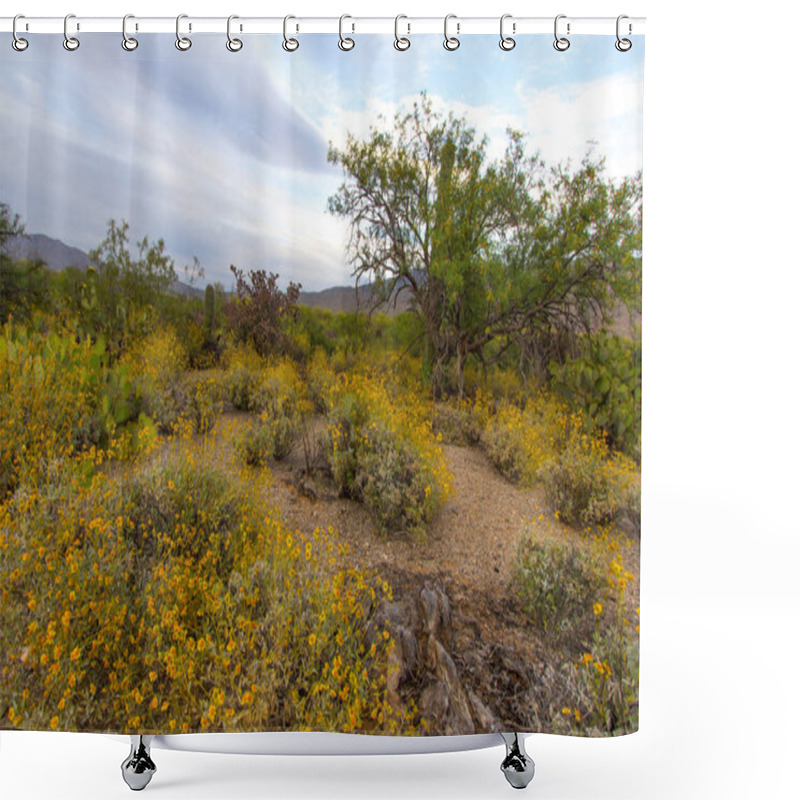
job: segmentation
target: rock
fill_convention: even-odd
[[[478,732],[488,733],[497,731],[497,723],[492,713],[488,708],[473,691],[468,690],[468,697],[472,710],[472,717]]]

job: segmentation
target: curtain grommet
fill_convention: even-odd
[[[451,52],[457,50],[460,46],[460,40],[455,36],[450,36],[448,32],[448,24],[450,19],[455,19],[457,18],[455,14],[447,14],[444,20],[444,38],[443,45],[445,49]],[[456,34],[460,33],[460,23],[456,22]]]
[[[564,52],[569,49],[570,45],[569,39],[559,35],[558,28],[559,20],[568,18],[566,14],[560,14],[555,17],[554,26],[554,32],[555,40],[553,45],[556,50],[560,52]],[[567,21],[567,33],[569,36],[570,30],[570,23]]]
[[[282,46],[285,51],[290,52],[296,51],[299,47],[299,41],[295,38],[288,37],[288,21],[297,18],[293,15],[288,15],[284,17],[283,30],[283,39]]]
[[[516,45],[515,39],[511,36],[506,36],[504,32],[504,24],[506,19],[512,19],[512,14],[505,14],[501,16],[500,23],[500,39],[499,46],[503,51],[508,52],[514,49]],[[512,22],[512,33],[516,33],[516,24]]]
[[[628,15],[621,15],[617,18],[616,25],[616,37],[615,48],[620,52],[628,52],[632,47],[632,43],[630,39],[620,37],[620,24],[623,19],[629,19]],[[628,34],[630,35],[632,31],[632,27],[630,23],[628,25]]]
[[[73,36],[70,36],[68,30],[68,24],[70,19],[76,18],[76,14],[67,14],[64,19],[64,36],[63,47],[68,51],[72,52],[78,49],[80,42],[78,38]],[[75,29],[79,30],[79,26]]]
[[[22,52],[28,48],[29,44],[28,40],[18,35],[17,30],[17,23],[19,19],[25,19],[24,15],[19,14],[14,16],[12,24],[12,46],[15,51]]]
[[[227,22],[227,36],[226,47],[229,52],[239,52],[243,47],[243,43],[241,39],[232,37],[231,30],[231,22],[235,19],[239,19],[238,15],[229,15]]]
[[[139,43],[136,38],[128,36],[127,31],[127,21],[134,18],[134,15],[130,14],[126,14],[123,18],[122,25],[122,40],[121,44],[122,48],[128,52],[131,52],[137,49]]]
[[[343,31],[344,19],[352,19],[351,15],[345,14],[339,18],[339,38],[338,47],[343,51],[348,52],[354,49],[355,45],[354,39],[344,36]],[[354,25],[351,24],[352,30],[354,30]]]
[[[188,14],[179,14],[176,19],[176,40],[175,45],[178,50],[184,52],[190,49],[192,45],[192,40],[188,37],[182,35],[180,31],[180,23],[182,19],[188,18]]]
[[[394,35],[395,35],[394,45],[395,49],[402,52],[408,50],[411,45],[410,39],[406,37],[401,37],[399,34],[399,23],[400,19],[407,19],[407,15],[402,14],[396,16],[395,21]],[[410,33],[410,24],[407,22],[407,33]]]

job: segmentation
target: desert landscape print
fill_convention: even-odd
[[[53,48],[44,59],[3,56],[0,179],[0,728],[158,733],[308,730],[413,735],[522,731],[608,736],[638,729],[642,244],[641,89],[643,53],[619,54],[604,37],[585,37],[584,57],[565,62],[548,41],[532,59],[471,36],[456,56],[419,36],[414,57],[366,35],[347,56],[306,40],[296,54],[248,43],[241,54],[179,53],[166,37],[148,54],[123,52],[116,37],[102,37],[90,63]],[[351,86],[353,73],[379,76]]]

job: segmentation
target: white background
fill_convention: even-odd
[[[645,83],[645,251],[641,731],[627,738],[592,741],[538,735],[527,742],[538,766],[529,794],[538,798],[786,798],[800,796],[800,779],[792,767],[798,750],[800,593],[796,583],[800,530],[795,502],[799,451],[795,312],[798,298],[797,212],[796,43],[800,32],[797,4],[709,2],[594,2],[544,3],[406,0],[396,5],[350,0],[344,5],[297,0],[285,4],[200,2],[87,2],[69,4],[28,0],[2,12],[32,16],[103,15],[174,16],[182,12],[201,15],[393,16],[397,14],[483,16],[515,15],[647,16]],[[403,757],[299,758],[211,756],[154,751],[159,771],[146,793],[154,798],[478,798],[509,797],[511,791],[498,770],[501,748],[473,753]],[[130,796],[118,773],[127,745],[104,737],[3,732],[0,750],[0,796],[5,800],[21,798],[106,798]]]

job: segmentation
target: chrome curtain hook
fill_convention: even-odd
[[[188,14],[179,14],[176,19],[176,42],[175,44],[176,48],[182,51],[187,51],[192,46],[192,42],[190,38],[182,36],[180,29],[181,20],[188,18]]]
[[[444,48],[450,51],[454,51],[458,49],[460,45],[460,40],[455,36],[451,37],[448,33],[448,24],[450,19],[455,19],[457,18],[455,14],[449,14],[445,17],[444,24],[444,40],[443,44]],[[456,33],[460,33],[460,23],[456,22]]]
[[[570,40],[564,37],[559,37],[558,28],[559,20],[568,18],[566,14],[560,14],[555,17],[554,28],[555,41],[554,42],[554,48],[559,51],[563,52],[570,48]],[[570,34],[570,24],[568,21],[567,26],[567,34]]]
[[[349,51],[353,49],[355,45],[355,43],[353,39],[349,37],[344,37],[343,32],[343,24],[345,19],[353,19],[349,14],[343,14],[339,20],[339,41],[338,45],[341,50],[345,51]],[[354,26],[351,22],[351,26],[354,31]]]
[[[79,40],[75,37],[70,36],[68,30],[68,24],[70,19],[76,18],[76,14],[66,14],[64,21],[64,40],[63,45],[66,50],[71,51],[77,50],[80,44]],[[79,30],[79,26],[77,26],[76,30]]]
[[[237,52],[242,49],[243,43],[241,39],[232,37],[231,30],[231,24],[234,19],[239,19],[238,15],[232,15],[228,17],[227,24],[227,38],[226,47],[231,52]]]
[[[126,14],[123,18],[122,25],[122,41],[121,46],[128,52],[134,51],[138,46],[138,39],[127,36],[127,21],[134,18],[134,15],[130,14]]]
[[[292,19],[297,19],[292,15],[288,15],[284,18],[283,31],[283,36],[284,40],[282,44],[283,49],[288,52],[293,52],[299,48],[299,41],[295,38],[288,38],[288,22]]]
[[[406,15],[402,14],[395,17],[395,23],[394,32],[395,36],[394,47],[399,51],[404,51],[409,49],[411,45],[410,39],[404,37],[400,37],[399,32],[399,23],[400,19],[407,19]],[[407,32],[410,33],[410,23],[407,23]]]
[[[504,24],[506,19],[512,19],[512,14],[503,14],[500,20],[500,40],[499,45],[502,50],[507,51],[513,50],[516,44],[515,39],[509,36],[504,36]],[[515,23],[512,23],[512,32],[516,33],[516,27]]]
[[[615,46],[618,51],[622,52],[626,52],[631,49],[632,43],[629,39],[620,37],[621,23],[622,19],[629,19],[627,15],[621,15],[617,18],[616,27],[616,39]],[[628,25],[628,34],[632,34],[632,27],[630,23]]]
[[[19,14],[14,16],[12,24],[12,36],[13,34],[12,45],[13,49],[19,52],[26,50],[29,45],[28,40],[19,36],[17,32],[17,23],[19,19],[25,19],[24,15]]]

